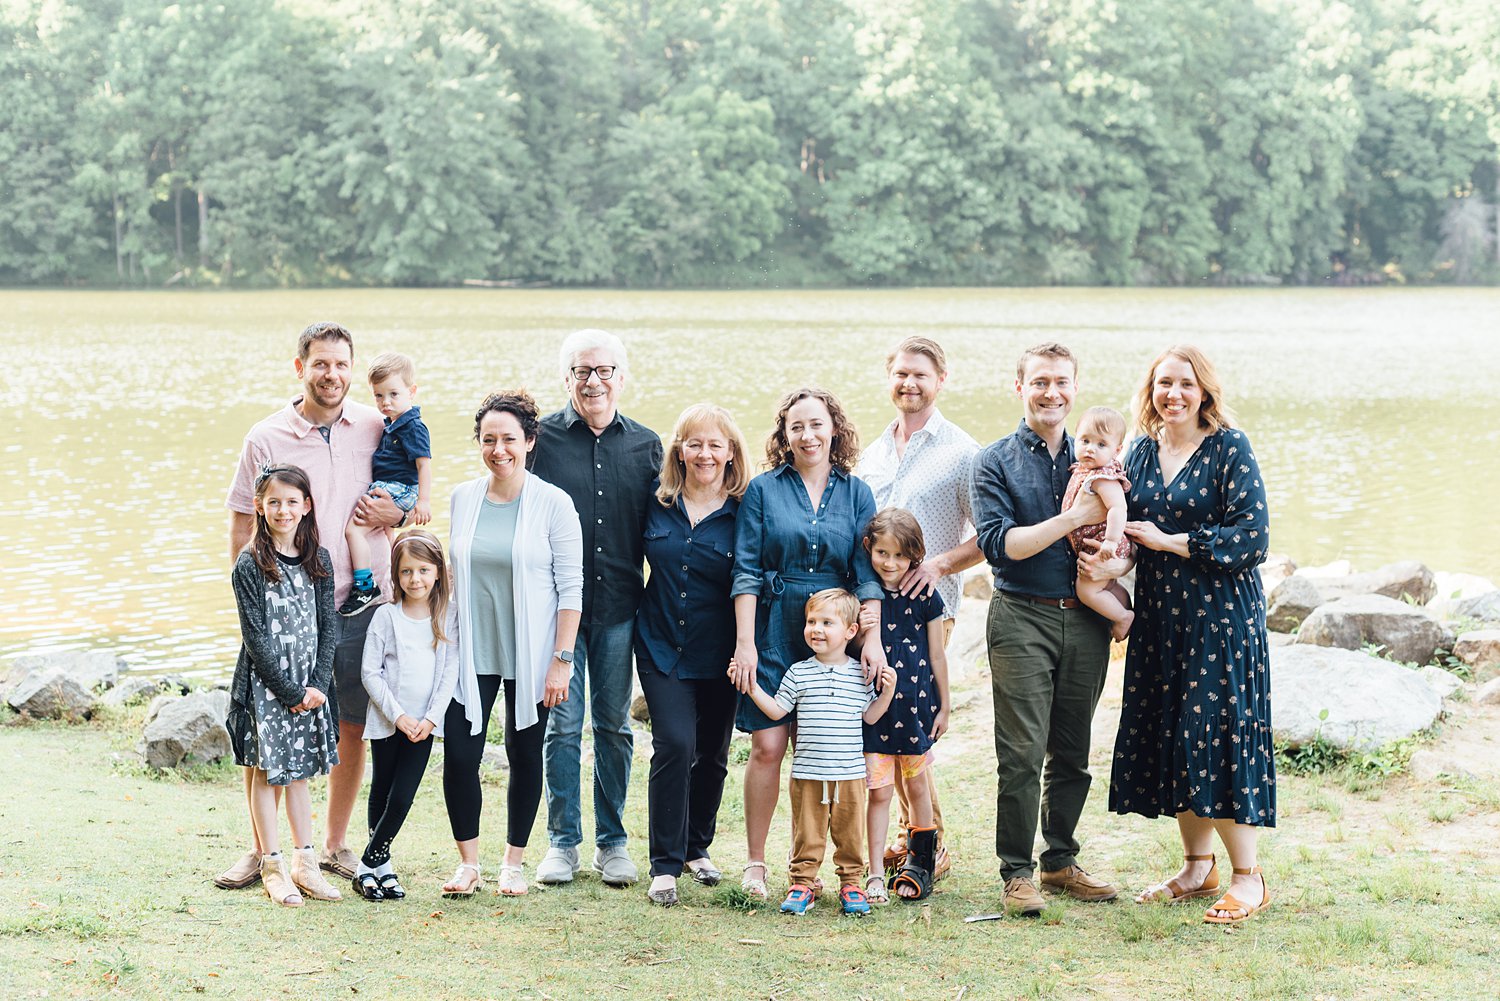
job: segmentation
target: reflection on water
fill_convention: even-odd
[[[0,329],[8,354],[5,381],[13,415],[0,440],[6,490],[0,498],[7,615],[0,619],[0,655],[49,648],[107,645],[143,669],[219,674],[231,667],[239,638],[228,576],[226,490],[244,431],[297,392],[290,359],[299,328],[316,319],[338,318],[356,332],[356,369],[381,349],[405,350],[417,359],[425,418],[434,432],[437,533],[447,536],[447,492],[479,471],[471,440],[473,406],[498,386],[528,385],[546,410],[561,405],[556,346],[570,329],[597,325],[620,333],[632,351],[624,409],[664,433],[687,403],[713,399],[734,411],[758,452],[779,392],[809,381],[838,391],[867,439],[878,434],[891,415],[882,379],[885,350],[902,335],[923,332],[945,344],[953,371],[941,403],[945,413],[983,442],[1013,430],[1021,412],[1012,392],[1015,357],[1041,339],[1065,341],[1083,360],[1080,403],[1126,407],[1151,357],[1172,341],[1198,342],[1215,360],[1263,465],[1273,507],[1273,547],[1307,564],[1345,557],[1364,569],[1401,557],[1500,579],[1500,543],[1488,505],[1500,489],[1500,364],[1490,346],[1500,302],[1497,290],[1381,290],[956,290],[704,293],[358,291],[225,294],[0,293]]]

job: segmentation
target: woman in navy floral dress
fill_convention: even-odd
[[[1176,816],[1186,859],[1179,873],[1139,894],[1139,902],[1220,896],[1220,880],[1211,844],[1216,831],[1227,849],[1234,873],[1227,892],[1204,914],[1210,924],[1247,920],[1271,902],[1256,862],[1256,831],[1276,824],[1276,799],[1264,596],[1257,569],[1269,549],[1266,493],[1248,437],[1234,428],[1212,365],[1197,348],[1176,345],[1157,358],[1135,403],[1142,434],[1125,463],[1130,482],[1128,535],[1139,547],[1135,600],[1137,616],[1129,641],[1121,718],[1111,777],[1110,809],[1116,812]]]

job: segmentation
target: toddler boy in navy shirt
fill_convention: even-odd
[[[386,424],[373,458],[370,489],[383,489],[416,526],[430,522],[431,464],[430,434],[414,402],[416,394],[415,365],[408,356],[388,351],[375,357],[367,375],[376,404]],[[374,607],[381,596],[370,568],[370,551],[366,536],[369,531],[385,531],[394,536],[393,530],[357,526],[351,519],[345,531],[353,570],[353,585],[346,601],[337,611],[342,616],[356,616]]]

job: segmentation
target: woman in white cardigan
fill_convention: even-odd
[[[514,391],[487,396],[475,416],[475,436],[487,475],[457,487],[452,497],[450,545],[459,633],[458,684],[445,718],[444,794],[461,865],[443,889],[447,896],[470,896],[479,888],[478,839],[482,795],[478,775],[491,710],[502,685],[505,699],[505,746],[509,767],[507,845],[497,884],[502,895],[524,895],[523,855],[539,807],[543,780],[542,746],[548,710],[568,697],[572,653],[582,610],[582,532],[575,508],[567,493],[526,471],[526,460],[539,434],[538,407],[526,391]]]

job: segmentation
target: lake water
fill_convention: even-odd
[[[297,332],[310,321],[335,318],[355,332],[357,371],[380,349],[405,350],[419,363],[420,401],[434,438],[436,532],[446,538],[448,491],[480,471],[471,438],[473,407],[491,389],[525,384],[548,411],[564,401],[555,350],[568,330],[591,325],[617,331],[632,352],[623,410],[664,433],[684,405],[709,399],[731,408],[759,453],[779,392],[810,381],[839,393],[867,440],[891,419],[882,366],[887,348],[906,333],[933,336],[947,348],[952,371],[941,409],[983,443],[1013,430],[1021,413],[1013,389],[1015,359],[1023,348],[1042,339],[1066,342],[1083,360],[1077,413],[1095,403],[1125,409],[1151,358],[1167,343],[1194,341],[1214,359],[1262,465],[1272,504],[1273,548],[1309,565],[1346,557],[1362,570],[1403,557],[1500,579],[1500,535],[1492,506],[1500,489],[1500,290],[938,290],[701,293],[356,290],[238,293],[0,292],[0,336],[13,415],[0,437],[0,552],[4,553],[0,654],[70,647],[113,647],[140,669],[216,674],[231,668],[239,639],[228,575],[226,491],[244,431],[299,391],[291,364]],[[368,402],[368,388],[358,380],[351,397]]]

